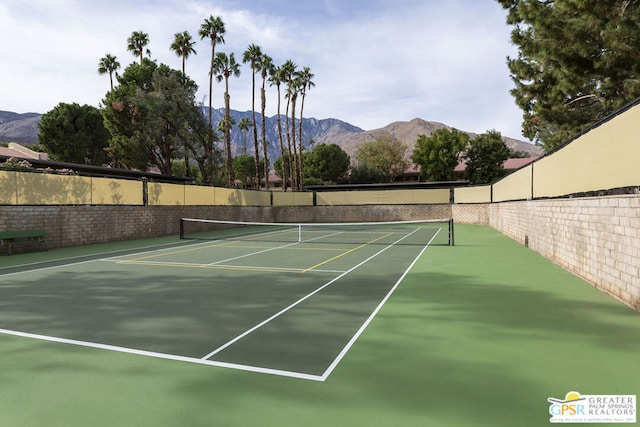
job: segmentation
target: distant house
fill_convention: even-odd
[[[9,158],[13,157],[14,158],[30,160],[43,160],[45,161],[49,159],[47,153],[37,152],[30,149],[20,144],[14,142],[10,142],[7,147],[0,146],[0,156],[3,156]]]
[[[539,158],[537,157],[527,157],[525,158],[509,158],[503,163],[503,167],[507,173],[514,171],[529,164]],[[463,161],[458,164],[454,170],[454,171],[458,177],[463,178],[466,171],[466,162]]]
[[[528,157],[526,158],[509,158],[504,162],[503,166],[507,173],[511,172],[529,164],[537,159],[539,157]],[[396,178],[395,182],[414,182],[421,181],[420,174],[421,170],[419,166],[411,164],[400,177]],[[458,179],[465,179],[466,163],[463,161],[458,164],[454,170]]]

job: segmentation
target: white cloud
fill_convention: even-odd
[[[138,3],[122,0],[84,2],[80,0],[36,0],[28,3],[0,0],[0,47],[3,53],[0,72],[3,89],[0,93],[0,109],[21,112],[31,111],[46,112],[60,102],[74,102],[98,105],[108,87],[108,78],[97,74],[98,60],[107,53],[116,55],[123,68],[136,59],[126,50],[126,40],[133,30],[141,30],[149,33],[152,58],[178,68],[181,60],[168,49],[175,33],[188,30],[197,41],[197,55],[188,59],[187,72],[201,86],[200,100],[208,93],[208,69],[210,58],[210,45],[198,37],[199,26],[209,15],[222,16],[226,26],[225,44],[217,46],[217,51],[234,52],[238,61],[242,61],[242,53],[251,42],[257,44],[279,64],[288,59],[312,69],[316,86],[310,91],[305,107],[305,116],[339,118],[366,129],[378,128],[396,120],[410,120],[416,117],[443,122],[461,129],[479,132],[494,128],[509,136],[520,137],[521,115],[508,92],[511,87],[505,58],[515,50],[509,43],[509,29],[504,22],[504,14],[497,2],[478,2],[474,0],[428,1],[406,0],[396,3],[370,1],[364,2],[271,0],[257,4],[251,1],[157,0]],[[251,108],[251,71],[244,64],[241,77],[231,81],[231,108],[246,110]],[[275,114],[275,90],[270,88],[267,114]],[[214,86],[214,105],[221,106],[223,85]]]

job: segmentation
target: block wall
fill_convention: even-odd
[[[558,199],[489,204],[489,225],[506,235],[524,244],[559,265],[634,308],[640,311],[640,195],[588,198]]]

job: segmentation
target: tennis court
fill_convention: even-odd
[[[2,275],[5,285],[0,287],[0,300],[4,301],[0,321],[1,333],[160,358],[323,381],[328,377],[419,256],[430,244],[449,243],[452,223],[448,220],[367,224],[315,224],[311,225],[289,224],[268,224],[189,220],[184,222],[181,242],[120,254],[97,254],[89,259],[71,259],[51,265],[38,264]]]
[[[283,247],[293,242],[230,240],[178,240],[178,236],[65,249],[0,257],[0,347],[0,425],[94,426],[329,425],[372,426],[537,426],[549,424],[549,397],[562,397],[571,390],[586,394],[640,394],[640,317],[633,310],[489,227],[456,225],[456,245],[407,245],[294,242],[295,249]],[[105,348],[94,348],[84,343],[99,344]]]

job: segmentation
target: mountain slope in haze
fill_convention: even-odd
[[[16,142],[24,144],[37,144],[38,124],[40,122],[41,114],[35,113],[29,113],[21,114],[5,111],[0,111],[0,142]]]
[[[439,129],[453,129],[449,126],[438,122],[427,121],[419,118],[406,122],[402,121],[394,122],[382,128],[374,130],[351,134],[345,133],[338,136],[333,142],[339,145],[353,158],[358,147],[363,143],[373,141],[385,135],[391,136],[408,145],[408,147],[405,157],[409,159],[414,149],[417,140],[420,135],[430,136],[434,132]],[[540,147],[527,142],[508,137],[502,136],[505,143],[509,149],[515,152],[521,152],[533,157],[539,156],[543,154],[543,149]],[[473,139],[477,134],[464,131]]]
[[[410,157],[419,135],[430,136],[435,130],[450,127],[441,123],[428,121],[417,118],[407,122],[394,122],[380,129],[366,131],[338,119],[326,119],[304,118],[302,125],[303,140],[306,146],[311,139],[316,144],[338,144],[354,161],[357,148],[362,143],[372,141],[384,135],[390,135],[407,144],[408,148],[406,158]],[[0,142],[18,142],[24,144],[37,144],[38,124],[42,115],[35,113],[19,114],[0,110]],[[271,164],[281,155],[278,131],[278,116],[266,117],[265,124],[266,141],[269,141],[268,154]],[[246,135],[235,126],[231,132],[232,142],[232,151],[234,156],[242,153],[246,150],[247,154],[253,156],[255,151],[253,133],[253,129],[249,129]],[[542,155],[542,149],[538,146],[512,138],[504,137],[505,142],[510,149],[527,153],[532,156]],[[237,124],[243,116],[252,120],[252,111],[243,112],[232,110],[231,115]],[[292,119],[280,115],[281,126],[283,130],[283,144],[287,150],[286,123]],[[212,123],[218,123],[224,116],[224,109],[213,109],[212,114]],[[256,112],[256,124],[259,142],[261,145],[262,135],[261,114]],[[295,133],[299,133],[299,121],[296,120]],[[208,117],[207,108],[202,111]],[[259,152],[262,158],[262,145]],[[467,131],[471,137],[476,135]]]

